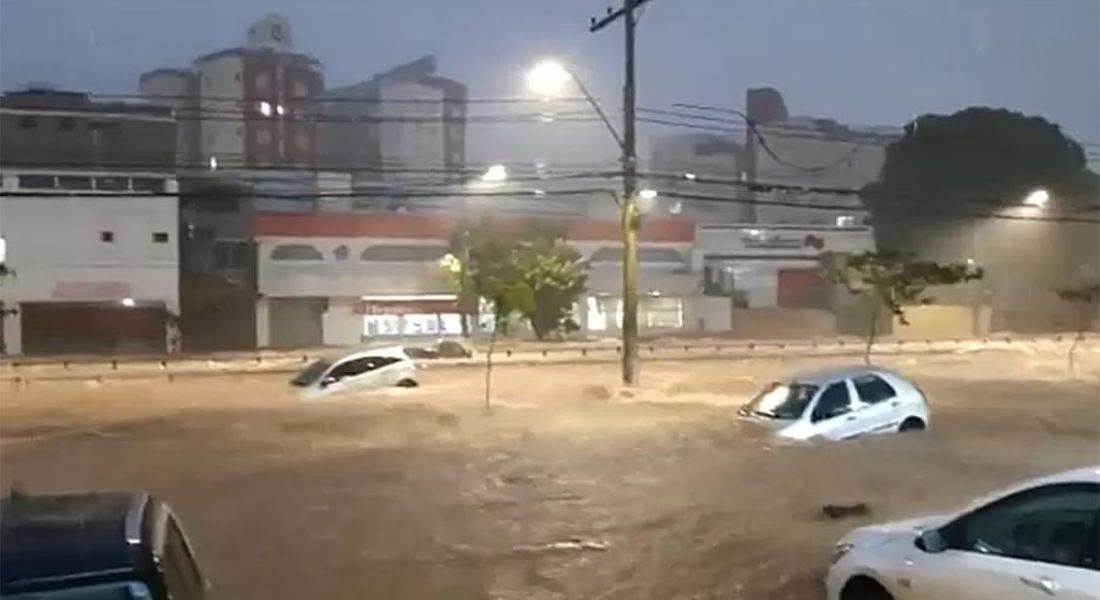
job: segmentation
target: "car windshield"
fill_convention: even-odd
[[[321,376],[332,364],[330,361],[322,360],[316,360],[303,369],[298,375],[291,380],[292,384],[298,386],[307,386],[317,381]]]
[[[796,383],[785,384],[781,383],[773,383],[758,395],[747,407],[752,414],[775,419],[796,419],[800,417],[818,389],[815,385]]]

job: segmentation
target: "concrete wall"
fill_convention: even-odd
[[[932,305],[907,307],[905,311],[908,325],[903,325],[896,316],[893,321],[892,334],[895,339],[910,340],[938,340],[980,337],[990,334],[992,310],[987,306]]]
[[[346,346],[355,345],[361,343],[363,332],[363,316],[356,311],[356,307],[359,302],[358,296],[351,298],[330,298],[327,309],[323,316],[323,340],[325,345]]]
[[[732,314],[731,334],[735,337],[749,339],[804,339],[832,337],[836,335],[836,319],[830,312],[820,309],[790,309],[771,307],[763,308],[735,309]]]

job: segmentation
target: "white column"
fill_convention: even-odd
[[[269,311],[269,301],[267,297],[261,297],[257,300],[256,311],[256,348],[265,348],[270,346],[270,335],[269,328],[270,324]]]
[[[4,304],[4,310],[17,309],[15,314],[4,313],[3,318],[3,325],[5,350],[8,354],[13,355],[21,354],[22,350],[21,325],[21,316],[19,313],[20,306],[16,304]]]

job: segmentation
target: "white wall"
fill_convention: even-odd
[[[364,321],[363,315],[355,311],[359,301],[358,297],[352,298],[329,298],[328,309],[323,316],[323,341],[324,345],[349,346],[359,344],[362,340]]]
[[[33,302],[57,300],[118,300],[122,298],[59,298],[58,282],[86,282],[115,283],[137,301],[161,301],[171,311],[178,314],[178,218],[176,197],[86,197],[36,196],[0,198],[0,233],[7,243],[7,264],[17,275],[5,282],[2,291],[5,300],[15,302]],[[153,243],[154,232],[166,232],[169,237],[167,243]],[[101,232],[113,232],[114,242],[101,241]]]

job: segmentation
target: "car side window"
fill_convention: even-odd
[[[1088,483],[1070,483],[1044,486],[1017,493],[972,512],[944,528],[943,533],[948,548],[1025,560],[1099,570],[1098,559],[1100,540],[1097,536],[1097,524],[1100,519],[1100,485]]]
[[[365,357],[362,358],[350,360],[340,364],[332,370],[329,376],[338,380],[363,374],[375,368],[374,363],[375,357]]]
[[[895,389],[886,381],[874,374],[867,374],[853,378],[853,383],[861,400],[868,404],[874,404],[897,396]]]
[[[811,421],[816,422],[829,419],[846,413],[850,411],[850,397],[846,382],[842,381],[828,386],[819,398],[811,416]]]

